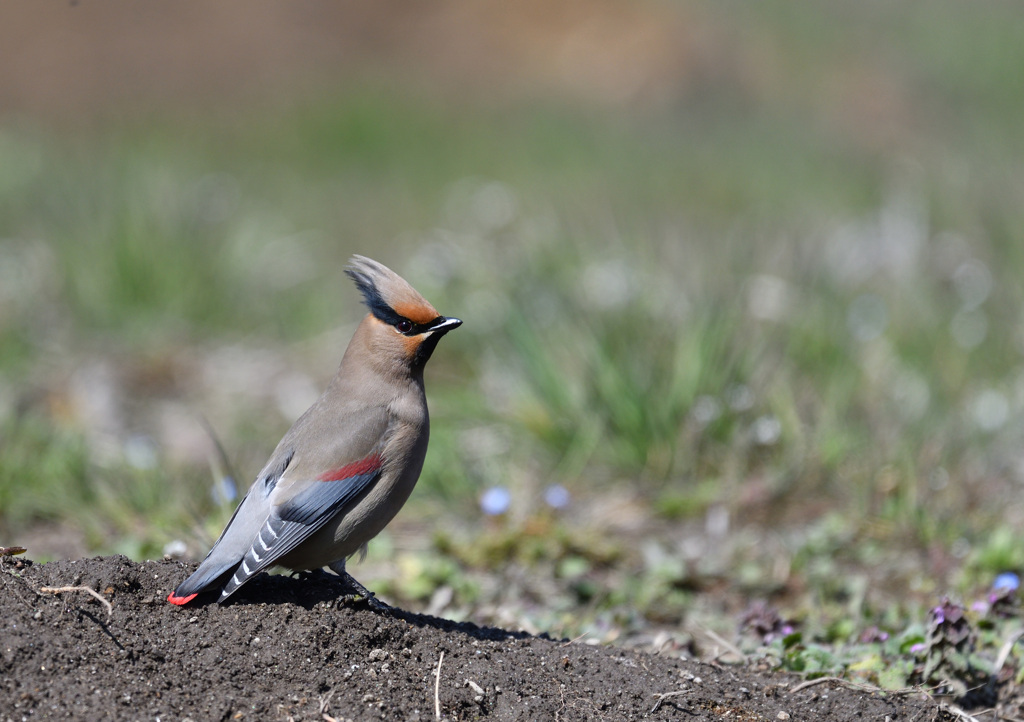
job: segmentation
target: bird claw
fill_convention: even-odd
[[[389,605],[377,598],[374,593],[365,587],[341,567],[331,566],[332,570],[339,576],[342,583],[353,592],[338,597],[343,604],[349,604],[359,602],[364,603],[372,609],[379,612],[387,612],[392,609]]]
[[[342,595],[337,599],[344,605],[363,603],[375,611],[388,613],[392,611],[392,607],[386,603],[380,600],[371,592],[365,595],[360,593],[351,593]]]

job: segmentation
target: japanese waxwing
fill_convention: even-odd
[[[222,603],[256,574],[276,564],[296,571],[329,567],[375,606],[383,606],[345,571],[345,561],[380,532],[406,502],[420,474],[428,445],[429,423],[423,380],[424,366],[442,336],[463,323],[459,319],[442,316],[412,286],[386,266],[356,254],[345,270],[358,286],[370,311],[357,327],[336,374],[321,396],[295,423],[285,435],[228,522],[222,534],[197,570],[167,597],[172,604],[184,605],[205,590],[219,590]]]

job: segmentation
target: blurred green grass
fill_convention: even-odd
[[[150,118],[74,134],[10,123],[0,130],[0,544],[16,542],[42,520],[82,530],[92,551],[158,555],[172,539],[188,538],[193,556],[217,533],[231,508],[214,499],[203,453],[170,450],[167,409],[211,417],[245,484],[294,416],[263,385],[281,377],[248,366],[275,363],[323,386],[360,312],[340,268],[353,251],[379,258],[407,276],[438,308],[467,322],[441,346],[427,374],[435,430],[411,518],[470,520],[462,533],[438,535],[433,554],[452,553],[468,570],[547,563],[568,592],[562,610],[590,604],[591,618],[629,607],[655,621],[685,617],[709,580],[724,579],[746,597],[773,596],[795,606],[821,601],[822,630],[860,599],[855,618],[878,621],[889,603],[919,610],[940,589],[970,594],[997,573],[1024,564],[1022,481],[1021,197],[1024,23],[1009,4],[821,4],[771,2],[723,8],[751,67],[663,107],[633,113],[542,99],[516,104],[444,100],[394,82],[353,84],[330,96],[254,114]],[[86,392],[104,389],[76,374],[98,363],[113,369],[113,411],[99,419]],[[459,572],[439,562],[390,587],[415,599]],[[214,371],[218,350],[233,353],[254,381],[226,391]],[[513,508],[499,521],[485,519],[478,506],[480,492],[495,485],[510,489]],[[572,493],[568,509],[548,509],[542,490],[558,483]],[[609,558],[651,583],[617,589]],[[611,550],[570,543],[601,528]],[[773,59],[774,74],[757,75],[759,52]],[[666,559],[642,545],[647,534],[665,548]],[[568,625],[554,603],[549,623]],[[863,593],[864,579],[885,584]]]

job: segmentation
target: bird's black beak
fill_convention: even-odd
[[[462,325],[463,321],[457,318],[451,317],[445,317],[441,316],[430,324],[428,331],[439,336]]]
[[[448,332],[460,326],[463,322],[457,318],[439,316],[438,318],[428,324],[422,332],[423,341],[419,346],[413,361],[414,366],[422,367],[430,357],[442,337]]]

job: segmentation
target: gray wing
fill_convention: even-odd
[[[223,602],[241,586],[261,571],[273,565],[280,559],[298,547],[317,532],[351,501],[379,478],[383,460],[379,454],[373,454],[363,459],[322,475],[311,483],[303,484],[301,489],[280,505],[273,507],[232,576],[223,589],[219,602]]]

